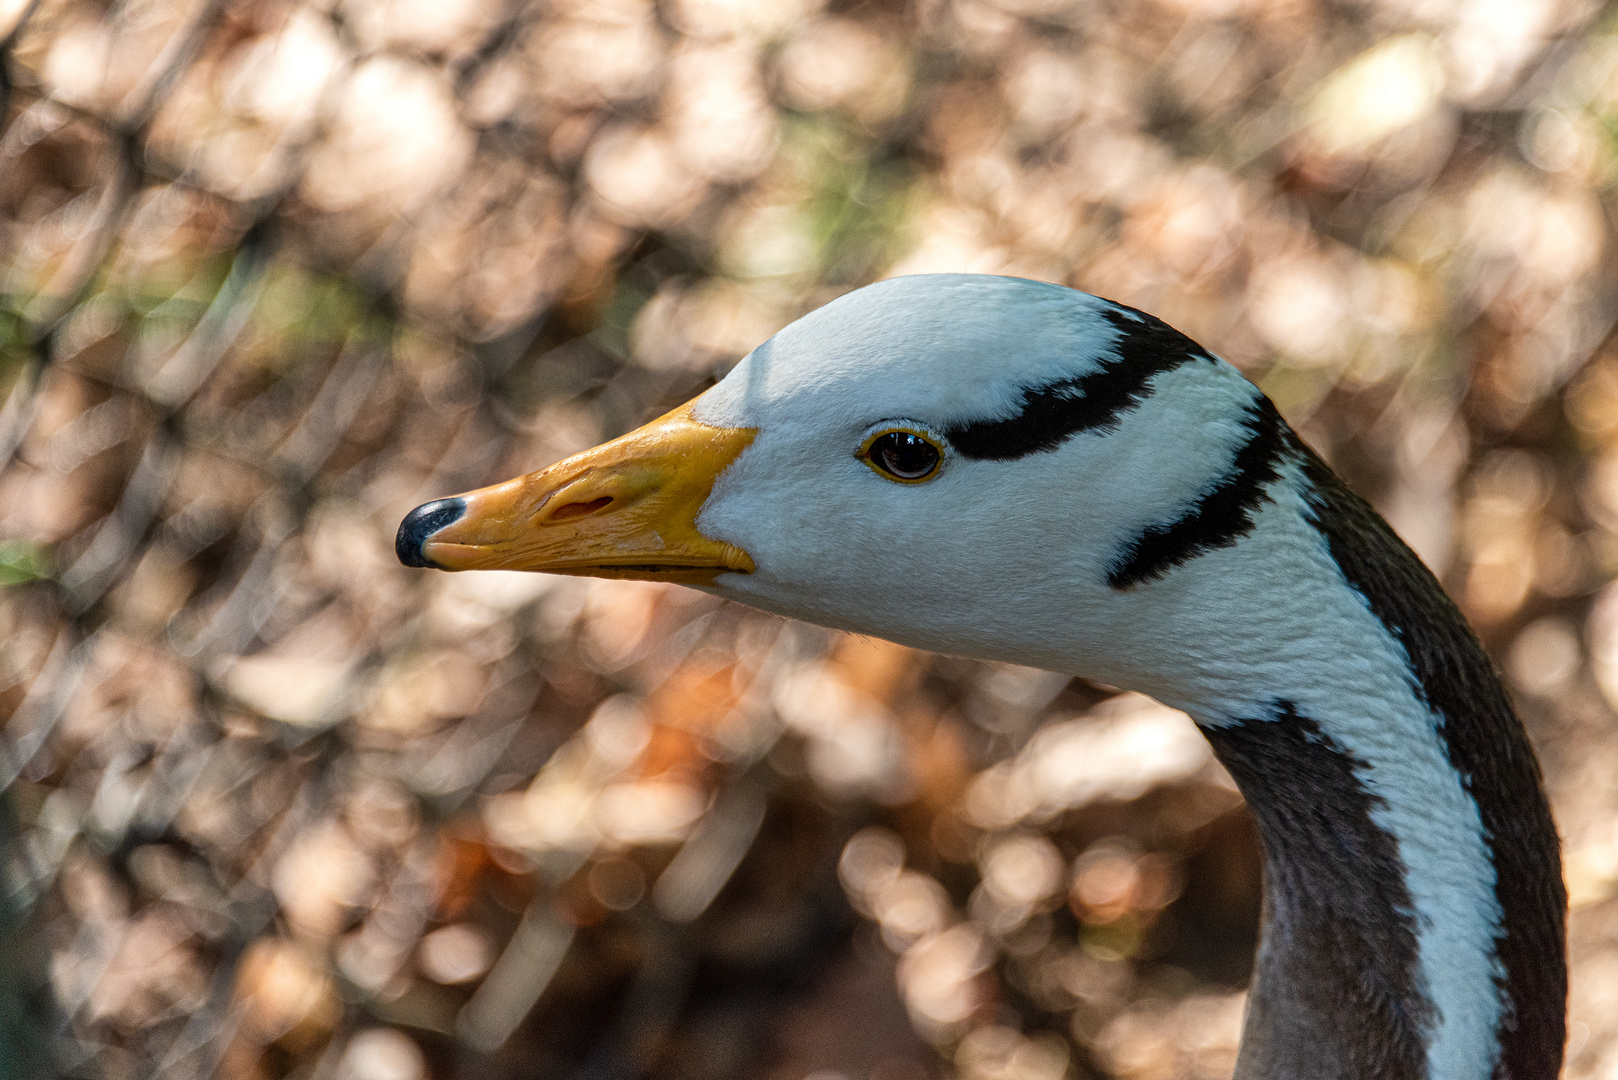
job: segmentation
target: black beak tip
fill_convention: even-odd
[[[462,497],[452,497],[426,503],[413,509],[401,522],[396,537],[396,554],[405,566],[443,569],[425,556],[423,549],[425,543],[433,534],[460,519],[465,514],[466,502]]]

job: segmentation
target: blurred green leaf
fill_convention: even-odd
[[[12,370],[27,361],[29,347],[24,335],[21,316],[13,308],[15,298],[0,295],[0,378],[9,383]]]
[[[8,586],[49,578],[52,573],[50,553],[46,546],[28,540],[15,539],[0,542],[0,586]]]
[[[810,193],[804,204],[818,251],[822,279],[830,283],[855,284],[877,275],[903,248],[917,174],[908,158],[885,155],[882,149],[825,115],[799,116],[787,126],[787,152],[797,159],[799,173]]]

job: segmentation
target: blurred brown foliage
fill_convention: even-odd
[[[1,1074],[44,1075],[40,1051],[71,1077],[386,1080],[480,1077],[1057,1080],[1229,1076],[1257,916],[1257,855],[1241,801],[1185,719],[1145,699],[1029,670],[943,659],[789,624],[676,589],[620,582],[407,571],[392,558],[392,529],[415,503],[542,466],[684,400],[790,319],[876,276],[935,269],[1001,272],[1062,281],[1156,312],[1245,369],[1442,574],[1502,664],[1544,759],[1574,895],[1570,1079],[1618,1077],[1618,388],[1613,213],[1618,186],[1618,32],[1588,0],[1147,0],[1106,4],[1056,0],[0,0],[0,708],[5,716]]]

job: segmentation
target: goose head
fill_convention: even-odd
[[[1191,714],[1237,781],[1257,819],[1265,858],[1266,914],[1238,1070],[1240,1078],[1554,1078],[1561,1062],[1565,974],[1560,856],[1531,746],[1477,640],[1421,561],[1289,429],[1268,400],[1233,368],[1152,316],[1057,286],[1007,278],[947,275],[891,279],[844,296],[780,331],[699,398],[641,429],[528,476],[417,507],[400,526],[397,551],[406,564],[452,570],[513,569],[678,582],[779,614],[942,652],[1039,666],[1149,693]]]
[[[1213,613],[1224,607],[1218,573],[1156,579],[1150,603],[1139,602],[1145,580],[1120,588],[1131,546],[1149,526],[1173,520],[1229,469],[1235,453],[1253,439],[1254,388],[1238,373],[1154,319],[1067,288],[1010,278],[944,275],[891,279],[844,296],[780,331],[701,397],[635,432],[529,476],[418,508],[399,531],[399,553],[406,563],[456,570],[502,568],[682,582],[778,614],[943,652],[1032,664],[1165,692],[1161,674],[1184,663],[1174,623],[1195,592]],[[1230,547],[1235,530],[1208,540]]]

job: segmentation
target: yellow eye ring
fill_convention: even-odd
[[[902,484],[921,484],[934,479],[942,469],[945,455],[941,439],[923,428],[904,425],[885,425],[872,433],[863,441],[857,455],[867,465],[885,479]]]

